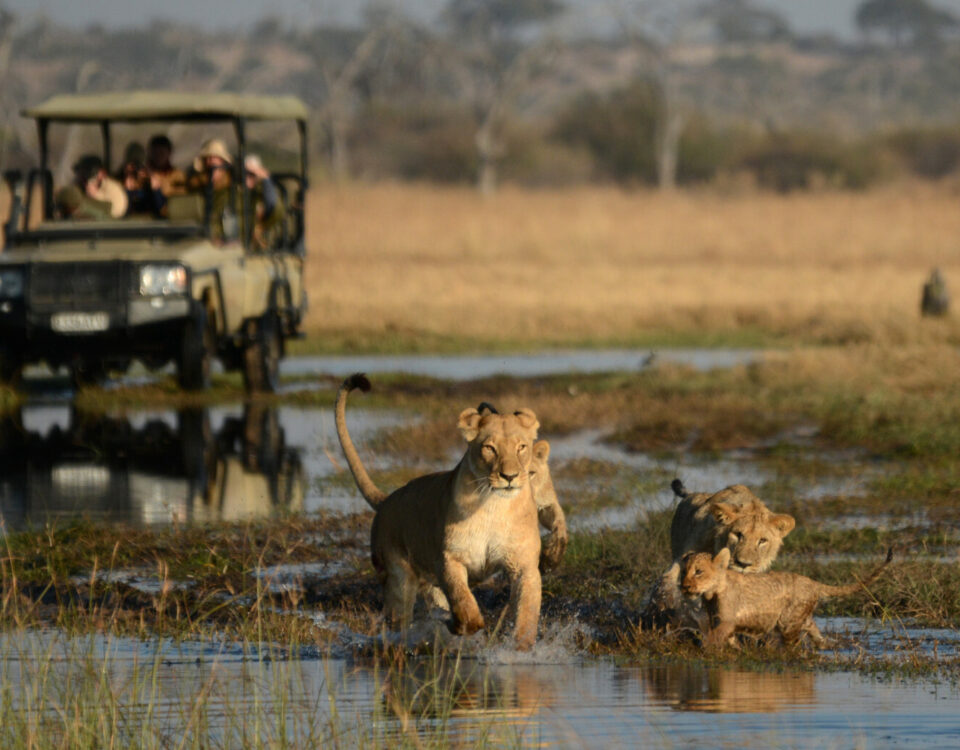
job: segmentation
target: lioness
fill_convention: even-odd
[[[640,620],[645,627],[701,627],[704,619],[700,605],[683,599],[680,590],[681,558],[687,552],[707,552],[714,554],[723,548],[730,549],[731,568],[747,574],[767,570],[775,559],[785,537],[796,525],[791,515],[774,513],[744,485],[733,485],[713,494],[687,492],[680,479],[674,479],[670,487],[680,500],[671,521],[671,551],[674,562],[652,588]]]
[[[683,560],[682,589],[685,595],[701,598],[711,622],[703,640],[707,647],[718,647],[728,643],[736,646],[735,632],[744,632],[761,635],[776,631],[780,633],[786,645],[796,644],[804,635],[808,635],[818,647],[826,642],[812,618],[813,612],[820,599],[849,595],[874,581],[891,560],[893,549],[889,549],[884,563],[862,581],[844,586],[835,586],[823,584],[801,575],[784,572],[772,572],[747,575],[728,567],[731,559],[730,549],[724,547],[714,556],[704,552],[688,553]]]
[[[371,385],[362,373],[347,378],[337,392],[336,423],[340,443],[358,488],[376,512],[371,531],[371,557],[384,585],[384,613],[391,621],[406,625],[410,622],[417,593],[425,586],[439,585],[451,607],[451,631],[465,636],[483,628],[484,621],[469,585],[503,569],[511,583],[510,607],[515,617],[514,638],[519,649],[531,648],[536,638],[541,598],[541,581],[538,566],[541,545],[528,471],[539,424],[534,413],[525,408],[506,415],[494,414],[480,415],[476,409],[466,409],[459,415],[458,426],[469,446],[455,469],[420,477],[387,495],[375,485],[362,463],[347,430],[345,412],[347,394],[356,387],[368,392]]]
[[[559,504],[553,485],[547,461],[549,454],[549,443],[545,440],[538,440],[533,447],[533,454],[528,471],[533,498],[536,506],[540,526],[551,531],[546,537],[542,537],[539,568],[542,573],[559,565],[568,543],[568,538],[564,513]],[[423,585],[420,591],[422,598],[432,606],[449,611],[449,605],[441,589],[432,585]],[[484,403],[477,408],[482,415],[484,406],[490,406]]]
[[[786,514],[775,514],[744,485],[733,485],[711,495],[707,493],[687,493],[679,479],[675,479],[670,486],[681,499],[674,513],[671,525],[671,549],[673,560],[679,560],[687,551],[716,553],[725,546],[731,551],[730,567],[741,572],[755,572],[767,570],[775,559],[785,537],[795,526],[795,518]]]
[[[558,566],[568,543],[568,535],[564,513],[559,503],[554,487],[548,464],[550,449],[549,443],[545,440],[540,440],[533,445],[533,456],[528,472],[540,526],[550,532],[543,541],[540,560],[540,568],[542,572]],[[487,402],[482,402],[476,409],[481,415],[485,413],[498,414],[498,410]]]

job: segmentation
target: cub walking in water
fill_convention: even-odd
[[[467,635],[484,628],[484,620],[469,586],[504,570],[511,584],[510,608],[515,616],[514,636],[518,648],[530,648],[536,639],[541,599],[541,579],[538,567],[541,547],[536,506],[530,484],[529,470],[539,423],[534,413],[524,408],[509,414],[480,414],[477,409],[466,409],[459,415],[458,426],[468,444],[465,454],[453,470],[418,477],[388,495],[374,484],[358,455],[347,430],[345,411],[347,395],[353,389],[369,390],[370,382],[360,373],[347,378],[338,391],[335,414],[338,437],[357,486],[376,513],[371,530],[371,558],[384,584],[384,614],[402,626],[409,624],[418,592],[439,586],[450,606],[453,633]]]
[[[794,529],[795,521],[791,515],[774,513],[744,485],[733,485],[713,494],[688,492],[679,479],[674,479],[670,486],[680,500],[671,521],[671,551],[674,562],[655,583],[641,617],[644,628],[703,628],[704,615],[700,603],[683,598],[680,587],[682,557],[689,552],[707,552],[713,555],[726,547],[729,551],[730,568],[751,574],[767,570],[775,559],[784,539]]]
[[[843,586],[823,584],[801,575],[784,572],[745,574],[729,569],[730,551],[726,547],[714,556],[704,552],[687,554],[683,561],[682,589],[685,595],[701,598],[711,623],[703,641],[706,647],[720,647],[726,643],[736,645],[734,636],[737,631],[760,635],[775,631],[780,633],[786,646],[795,644],[807,634],[818,647],[826,643],[812,616],[819,601],[824,598],[850,595],[873,582],[892,559],[892,546],[884,562],[863,581]]]

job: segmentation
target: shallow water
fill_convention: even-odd
[[[373,373],[396,372],[455,380],[462,380],[501,375],[527,377],[578,372],[587,373],[640,370],[658,363],[682,364],[698,370],[724,369],[758,360],[762,355],[762,351],[743,349],[667,349],[654,351],[648,350],[575,350],[540,352],[529,354],[455,355],[378,355],[295,357],[285,360],[282,365],[282,374],[297,375],[322,373],[342,377],[357,372]]]
[[[104,675],[129,728],[148,718],[157,730],[180,736],[188,725],[202,727],[202,734],[226,745],[283,735],[298,745],[330,739],[334,732],[346,738],[377,737],[386,742],[415,733],[425,738],[441,736],[452,746],[484,736],[494,746],[605,747],[737,746],[742,747],[948,747],[960,733],[960,695],[955,688],[893,679],[881,682],[857,675],[802,672],[754,672],[684,665],[620,665],[604,660],[565,659],[532,663],[462,660],[457,680],[432,678],[450,674],[446,667],[416,661],[402,674],[316,653],[310,649],[266,655],[224,642],[148,642],[99,636],[67,638],[55,631],[0,636],[0,671],[6,684],[20,684],[24,692],[6,692],[1,700],[22,711],[30,707],[34,688],[51,693],[45,711],[51,715],[87,698],[89,674]],[[72,685],[70,700],[59,705],[57,690]]]
[[[130,718],[149,714],[172,736],[180,736],[201,693],[207,698],[203,727],[219,745],[242,746],[252,737],[286,735],[295,746],[343,732],[357,744],[379,737],[386,746],[404,734],[403,707],[415,710],[410,731],[435,738],[438,729],[449,729],[448,745],[484,737],[493,745],[554,746],[945,747],[960,737],[960,696],[955,688],[928,681],[874,680],[854,674],[744,672],[687,665],[626,665],[584,657],[571,630],[550,622],[532,654],[517,654],[510,646],[443,639],[462,648],[470,675],[437,706],[424,706],[411,696],[425,694],[425,663],[414,660],[411,674],[389,676],[349,656],[370,641],[315,611],[312,620],[335,635],[329,651],[298,649],[262,654],[228,642],[143,642],[119,638],[67,639],[55,630],[29,634],[19,642],[0,633],[0,701],[25,700],[46,663],[64,696],[83,676],[91,660],[101,665]],[[72,410],[68,391],[54,391],[0,422],[0,511],[7,529],[83,515],[141,525],[235,520],[291,512],[357,513],[368,508],[352,485],[340,482],[345,466],[335,432],[332,410],[250,404],[191,410],[138,410],[102,417]],[[642,514],[674,504],[669,478],[681,476],[689,490],[709,490],[740,482],[756,487],[780,479],[759,463],[757,451],[679,461],[628,452],[606,442],[604,432],[589,430],[551,439],[551,466],[586,458],[638,477],[663,476],[659,490],[639,482],[611,507],[579,512],[574,506],[582,489],[595,478],[556,478],[558,496],[569,509],[572,531],[630,527]],[[283,364],[287,374],[403,371],[459,380],[504,372],[516,375],[643,368],[647,351],[445,358],[301,358]],[[818,620],[825,633],[838,638],[840,656],[856,659],[860,648],[897,660],[914,648],[926,656],[955,659],[960,649],[957,632],[839,618]],[[364,445],[380,430],[410,421],[410,415],[350,408],[350,430],[372,471],[392,468],[391,459]],[[296,590],[305,581],[342,573],[335,564],[278,565],[260,572],[263,581],[276,590]],[[799,481],[792,485],[798,500],[863,493],[870,473],[853,476]],[[742,352],[662,352],[654,361],[682,361],[704,370],[748,362],[761,355]],[[130,570],[109,573],[150,594],[159,586],[154,571]],[[424,472],[449,466],[459,448],[454,446],[446,463],[422,466]],[[429,629],[417,637],[436,638]]]

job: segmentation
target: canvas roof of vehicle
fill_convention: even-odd
[[[307,106],[295,96],[268,96],[228,93],[199,93],[139,90],[141,91],[57,95],[38,105],[23,110],[23,115],[32,118],[76,122],[182,120],[229,120],[237,117],[254,120],[292,120],[305,121],[308,116]]]

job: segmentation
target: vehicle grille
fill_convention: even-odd
[[[114,307],[124,299],[128,283],[123,264],[115,262],[101,263],[39,263],[32,266],[29,284],[29,300],[33,310],[102,309],[106,307]]]

